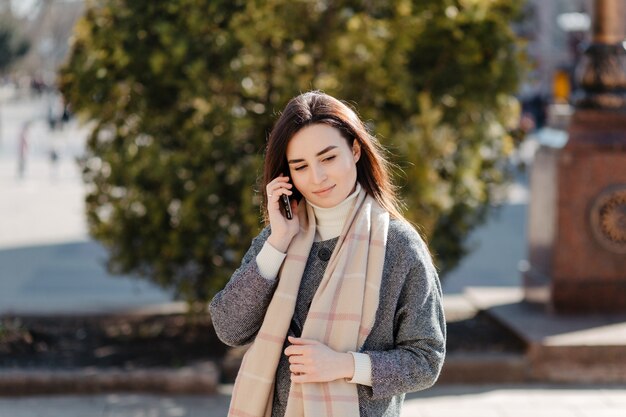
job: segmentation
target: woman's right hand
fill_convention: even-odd
[[[292,219],[287,219],[280,209],[280,197],[284,194],[290,197],[293,193],[292,189],[293,185],[289,181],[289,177],[281,175],[266,185],[266,194],[268,199],[267,208],[271,229],[271,233],[267,241],[276,249],[284,253],[287,249],[292,239],[299,232],[299,221],[297,213],[297,201],[290,200],[292,212]]]

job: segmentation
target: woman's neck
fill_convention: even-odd
[[[343,226],[352,206],[354,200],[361,190],[361,185],[357,182],[354,190],[349,196],[336,206],[329,208],[322,208],[309,203],[313,207],[316,220],[316,241],[321,241],[331,239],[339,236],[343,228]]]

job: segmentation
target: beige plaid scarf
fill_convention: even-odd
[[[320,341],[336,351],[342,352],[357,351],[362,346],[374,323],[378,303],[389,221],[389,215],[374,199],[361,189],[347,218],[322,280],[314,297],[304,325],[301,337]],[[262,325],[253,343],[245,355],[234,386],[228,417],[271,417],[275,375],[295,306],[303,273],[316,232],[316,226],[313,208],[303,199],[298,208],[300,224],[300,231],[294,238],[288,249],[286,258],[279,274],[279,282],[268,308]],[[357,386],[342,379],[324,383],[291,384],[285,417],[359,417]]]

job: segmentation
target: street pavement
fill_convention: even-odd
[[[437,386],[425,391],[408,394],[403,408],[402,417],[624,417],[626,413],[626,387],[599,386],[571,386],[537,385],[512,386],[500,385],[470,386],[459,385],[455,386]],[[180,396],[113,393],[109,394],[80,396],[62,396],[7,398],[0,398],[0,417],[226,417],[230,396],[226,392],[211,396]]]
[[[52,98],[23,98],[4,102],[0,107],[0,263],[0,314],[63,314],[118,311],[162,304],[171,300],[170,294],[148,282],[128,276],[111,276],[105,268],[106,252],[100,244],[89,238],[84,213],[84,199],[85,191],[75,159],[82,155],[88,131],[88,127],[81,127],[74,119],[61,130],[50,131],[46,119],[48,103]],[[23,178],[18,175],[18,142],[21,129],[25,122],[31,122],[27,135],[28,148]],[[54,164],[50,158],[50,149],[55,149],[59,158]]]
[[[147,282],[128,276],[110,276],[104,266],[106,252],[101,245],[89,238],[83,213],[85,188],[74,160],[82,152],[88,129],[73,121],[61,131],[50,132],[45,121],[47,106],[46,99],[23,99],[3,102],[0,108],[0,300],[0,314],[75,314],[157,306],[172,300],[169,293]],[[608,417],[626,417],[626,386],[605,387],[531,385],[518,386],[437,386],[427,391],[407,395],[403,417],[491,416]],[[92,417],[225,416],[229,400],[228,387],[221,387],[223,392],[213,396],[140,395],[119,393],[75,396],[68,395],[0,398],[0,417]],[[468,238],[477,248],[444,281],[444,291],[447,297],[460,294],[465,286],[519,286],[519,263],[525,258],[525,221],[528,192],[523,174],[510,189],[502,208]],[[21,126],[28,120],[32,121],[24,178],[19,178],[17,168],[17,149]],[[60,157],[54,164],[49,157],[49,150],[54,147]]]

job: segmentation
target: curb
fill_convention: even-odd
[[[159,368],[129,370],[88,368],[72,370],[5,370],[0,373],[0,397],[52,394],[86,394],[110,392],[127,392],[185,394],[216,394],[219,389],[220,370],[214,362],[203,362],[196,365],[177,369]],[[530,382],[528,360],[522,354],[500,353],[451,353],[447,357],[441,374],[437,382],[438,385],[453,384],[481,384]]]
[[[211,362],[204,362],[192,367],[187,367],[176,369],[157,368],[132,370],[112,369],[99,369],[91,368],[71,370],[7,370],[0,373],[0,396],[12,396],[50,394],[83,394],[119,391],[134,392],[144,392],[178,394],[212,394],[217,392],[219,379],[219,372],[216,365]]]
[[[517,354],[511,353],[489,352],[491,353],[451,353],[446,357],[443,368],[437,383],[440,384],[482,384],[505,383],[522,383],[531,382],[532,378],[529,371],[529,359],[522,353]]]

